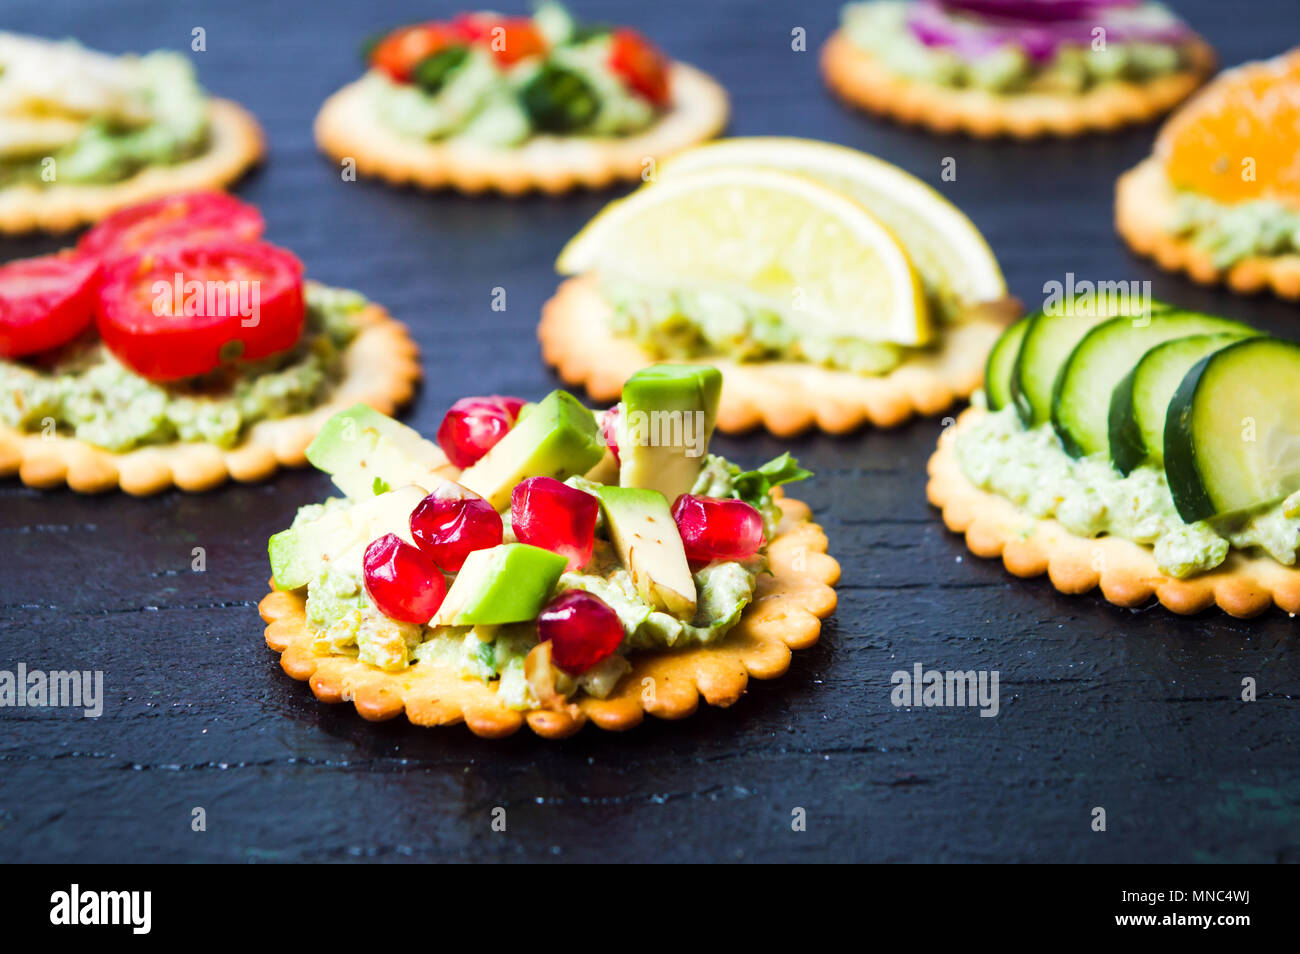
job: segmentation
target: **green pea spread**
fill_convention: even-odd
[[[1112,535],[1151,547],[1159,571],[1181,579],[1214,569],[1226,559],[1231,548],[1262,551],[1283,565],[1295,565],[1300,547],[1300,493],[1250,514],[1185,524],[1176,512],[1163,468],[1143,465],[1124,477],[1103,454],[1074,459],[1066,453],[1050,424],[1026,429],[1012,406],[987,414],[957,433],[956,454],[961,470],[974,485],[1009,499],[1033,518],[1055,518],[1072,533],[1085,537]]]
[[[119,453],[145,445],[183,441],[205,441],[228,447],[238,443],[249,426],[259,421],[301,413],[319,404],[342,373],[342,350],[356,333],[352,317],[366,304],[358,294],[308,283],[305,288],[307,330],[299,344],[288,352],[259,362],[229,365],[201,378],[164,384],[149,381],[122,365],[92,333],[35,363],[0,360],[0,422],[21,430],[66,434]]]

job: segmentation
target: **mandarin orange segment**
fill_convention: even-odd
[[[1157,140],[1156,151],[1173,185],[1227,203],[1267,198],[1300,208],[1300,48],[1272,60],[1247,64],[1225,72],[1169,120]]]

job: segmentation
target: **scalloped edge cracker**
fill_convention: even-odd
[[[243,107],[229,100],[209,99],[211,143],[203,153],[191,159],[171,165],[149,165],[125,181],[107,184],[56,184],[45,187],[23,185],[0,188],[0,233],[18,233],[40,230],[58,233],[97,221],[122,208],[170,194],[227,187],[262,158],[265,149],[263,133],[256,119]]]
[[[1249,294],[1269,290],[1287,300],[1300,300],[1300,254],[1247,257],[1224,269],[1215,265],[1210,254],[1190,239],[1173,234],[1167,227],[1175,215],[1176,193],[1158,161],[1153,155],[1122,175],[1116,185],[1115,224],[1118,233],[1135,253],[1154,259],[1160,267],[1173,272],[1184,272],[1195,282],[1206,285],[1225,283],[1234,293]]]
[[[711,705],[729,707],[745,692],[749,678],[773,679],[787,672],[793,651],[816,644],[823,620],[833,612],[838,601],[833,586],[841,574],[838,562],[826,554],[827,538],[803,502],[782,498],[783,518],[768,551],[771,575],[760,575],[756,596],[736,626],[718,644],[679,651],[635,652],[629,658],[632,667],[607,699],[585,697],[559,708],[521,712],[508,709],[497,700],[495,688],[474,678],[463,678],[449,665],[419,663],[400,673],[389,673],[349,657],[314,655],[306,626],[302,593],[273,590],[259,604],[268,647],[281,654],[281,666],[291,678],[308,682],[315,697],[324,702],[352,702],[360,716],[376,722],[403,714],[415,725],[436,726],[464,722],[475,735],[494,739],[512,734],[526,722],[537,735],[558,739],[575,733],[588,721],[605,730],[622,731],[642,723],[645,713],[667,719],[685,718],[698,709],[700,695]]]
[[[998,94],[982,90],[954,88],[901,76],[886,67],[877,57],[853,44],[840,30],[830,37],[822,49],[821,68],[827,85],[842,99],[865,110],[943,133],[962,131],[979,138],[1008,136],[1025,139],[1053,136],[1068,137],[1150,121],[1173,108],[1204,82],[1213,70],[1216,58],[1211,47],[1198,37],[1191,44],[1192,67],[1142,83],[1119,81],[1104,83],[1083,94]]]
[[[493,190],[512,196],[538,190],[553,195],[580,187],[597,188],[619,181],[641,179],[647,159],[657,160],[717,135],[726,125],[730,108],[725,90],[706,73],[682,63],[673,63],[671,77],[673,97],[672,107],[644,132],[622,137],[573,137],[537,135],[518,147],[500,148],[465,142],[430,143],[402,136],[383,123],[372,109],[359,79],[328,97],[315,120],[315,138],[320,149],[337,161],[354,160],[359,174],[378,177],[396,185],[410,184],[427,189],[449,187],[469,194]]]
[[[66,483],[73,491],[91,493],[120,488],[131,495],[150,495],[174,486],[186,491],[207,491],[231,478],[241,482],[257,482],[270,476],[279,467],[299,467],[306,463],[305,450],[326,420],[336,412],[361,401],[388,415],[410,399],[421,376],[417,349],[406,327],[373,303],[357,315],[361,328],[343,354],[343,376],[325,404],[303,413],[253,424],[243,442],[229,449],[207,442],[180,442],[144,446],[125,452],[114,452],[72,437],[21,431],[0,424],[0,477],[15,474],[29,487],[47,488]]]
[[[721,369],[726,380],[716,426],[724,432],[743,432],[761,425],[778,436],[790,436],[814,427],[832,433],[846,433],[867,422],[878,427],[895,427],[915,415],[937,415],[981,386],[987,353],[1019,306],[1010,299],[971,310],[965,320],[942,328],[940,346],[909,359],[888,374],[871,377],[825,368],[801,361],[736,363],[713,356],[699,361]],[[608,330],[608,306],[599,292],[597,278],[589,275],[565,280],[544,307],[538,330],[543,356],[569,384],[581,384],[596,401],[617,401],[625,380],[641,368],[656,362],[630,339],[616,337]]]
[[[1036,519],[1005,498],[975,487],[961,472],[953,447],[957,431],[986,412],[971,407],[941,437],[936,451],[929,461],[927,495],[930,503],[941,509],[945,525],[952,531],[963,534],[970,551],[983,558],[1001,557],[1008,572],[1025,579],[1047,573],[1053,586],[1063,594],[1082,594],[1100,586],[1102,597],[1119,607],[1138,607],[1153,597],[1177,614],[1193,614],[1217,605],[1230,615],[1243,618],[1259,615],[1274,604],[1291,615],[1300,612],[1300,568],[1286,567],[1269,558],[1231,551],[1227,560],[1215,570],[1186,579],[1171,578],[1158,569],[1150,548],[1114,536],[1087,538],[1073,534],[1054,519]]]

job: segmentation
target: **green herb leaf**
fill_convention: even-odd
[[[800,466],[797,460],[787,452],[755,469],[736,474],[733,479],[733,492],[735,496],[761,510],[771,501],[771,490],[778,485],[805,480],[812,476],[812,472]]]
[[[372,487],[374,495],[379,495],[390,491],[392,488],[381,477],[375,476]]]
[[[427,93],[435,94],[443,88],[451,73],[463,64],[469,56],[469,47],[462,45],[448,47],[421,60],[412,71],[412,80]]]

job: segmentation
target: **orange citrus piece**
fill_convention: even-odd
[[[1157,140],[1156,151],[1173,185],[1227,203],[1267,198],[1300,208],[1300,48],[1271,60],[1248,63],[1223,73],[1168,121]]]

